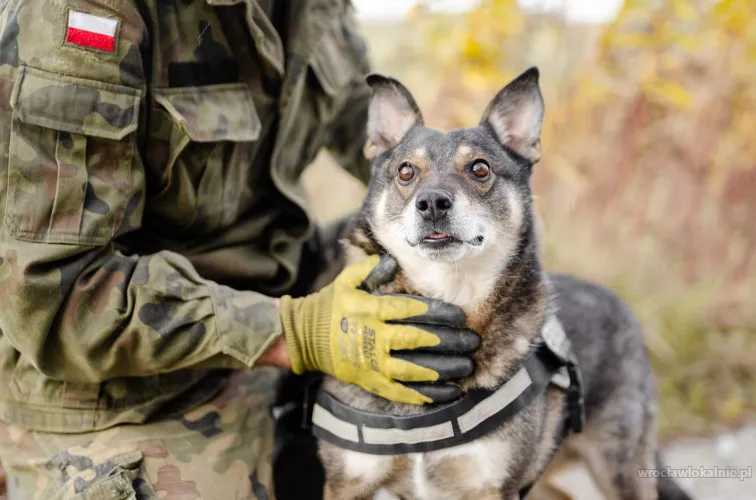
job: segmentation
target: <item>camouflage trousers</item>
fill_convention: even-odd
[[[0,424],[0,454],[7,477],[8,499],[51,500],[64,499],[87,500],[129,500],[252,499],[265,500],[273,498],[271,457],[273,446],[273,424],[269,410],[277,380],[284,370],[266,367],[249,371],[235,372],[226,387],[215,399],[180,416],[141,425],[124,425],[98,432],[77,434],[55,434],[30,431],[19,427]]]
[[[291,377],[287,370],[271,367],[261,367],[253,370],[233,372],[225,387],[213,400],[179,416],[161,419],[141,425],[123,425],[92,433],[60,434],[37,432],[0,422],[0,461],[7,477],[7,500],[202,500],[276,499],[273,481],[273,460],[275,441],[286,441],[278,447],[289,450],[284,453],[291,464],[285,464],[282,475],[287,483],[299,476],[305,485],[311,469],[316,467],[312,438],[296,436],[296,430],[288,433],[273,421],[271,406],[287,404],[276,391],[282,378]],[[339,224],[321,230],[304,248],[301,277],[290,294],[302,295],[329,283],[344,265],[336,241],[343,227]],[[313,492],[296,493],[297,500],[311,497]]]

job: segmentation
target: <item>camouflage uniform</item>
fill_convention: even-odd
[[[280,320],[271,297],[305,287],[296,276],[317,263],[302,261],[303,244],[314,234],[299,176],[323,146],[353,175],[366,181],[370,169],[361,152],[369,91],[363,80],[368,70],[364,45],[356,32],[352,9],[347,0],[5,0],[0,7],[0,388],[0,457],[9,477],[9,490],[27,498],[272,498],[270,471],[271,424],[267,409],[279,369],[247,370],[281,334]],[[112,50],[90,46],[70,37],[70,12],[88,14],[116,26]]]

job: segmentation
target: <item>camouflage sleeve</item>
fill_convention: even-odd
[[[341,55],[349,67],[349,72],[354,75],[348,87],[348,94],[337,112],[336,117],[329,128],[329,132],[327,150],[342,167],[367,185],[370,175],[370,163],[364,156],[363,149],[367,138],[366,133],[367,114],[371,91],[364,78],[371,70],[365,42],[355,17],[353,8],[350,3],[343,17],[343,33],[345,37],[345,47],[348,52]]]
[[[62,40],[67,12],[62,3],[39,0],[13,0],[0,14],[0,60],[0,310],[0,333],[40,371],[53,379],[75,382],[97,382],[116,377],[152,375],[194,366],[205,368],[250,367],[281,333],[279,313],[272,299],[256,293],[236,291],[201,278],[185,257],[166,251],[148,255],[129,255],[118,250],[118,237],[139,228],[144,213],[145,171],[136,143],[143,130],[145,82],[139,47],[144,35],[144,23],[129,2],[118,2],[119,51],[81,49]],[[111,12],[113,2],[86,2],[87,13]]]

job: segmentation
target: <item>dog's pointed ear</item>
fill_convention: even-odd
[[[365,156],[370,160],[395,146],[414,125],[423,124],[422,115],[411,93],[397,80],[377,74],[371,74],[366,77],[366,81],[373,91],[368,112],[367,135],[368,140],[364,149]]]
[[[488,124],[492,129],[500,142],[528,160],[532,163],[537,163],[541,157],[540,140],[544,111],[544,102],[539,86],[539,69],[532,67],[512,81],[498,93],[486,109],[480,125]]]

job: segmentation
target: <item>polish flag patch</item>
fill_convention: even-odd
[[[115,52],[116,41],[119,24],[119,20],[111,18],[93,15],[83,12],[70,10],[68,18],[68,24],[66,38],[67,43],[83,47],[101,50],[111,52]]]

